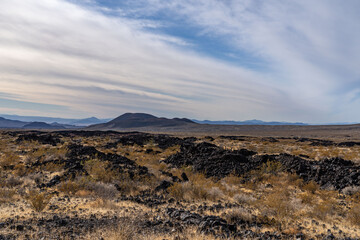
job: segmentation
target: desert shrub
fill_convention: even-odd
[[[279,219],[282,219],[291,215],[294,211],[293,207],[290,203],[291,198],[290,193],[287,189],[280,189],[277,191],[275,191],[266,196],[263,197],[263,199],[258,200],[257,203],[260,209],[264,209],[268,214],[275,216]]]
[[[251,213],[250,214],[248,210],[239,207],[239,208],[234,209],[227,213],[226,212],[225,219],[232,224],[239,223],[250,223],[253,221],[253,217]]]
[[[319,185],[315,182],[311,180],[311,181],[306,184],[303,186],[303,190],[307,191],[313,194],[319,189]]]
[[[355,204],[349,211],[347,216],[349,221],[353,224],[359,226],[360,226],[360,204]]]
[[[302,204],[302,200],[301,198],[293,197],[292,197],[289,202],[290,209],[292,209],[294,211],[298,211],[304,208],[305,207],[303,203]]]
[[[170,195],[176,199],[181,200],[206,200],[210,198],[210,196],[208,190],[202,186],[188,182],[184,182],[186,183],[176,183],[170,187],[168,189]]]
[[[271,174],[276,175],[283,170],[283,167],[281,163],[280,162],[272,161],[268,161],[262,165],[259,170],[261,174]]]
[[[94,208],[112,209],[116,209],[117,207],[117,205],[113,202],[108,199],[98,198],[93,202],[91,203],[91,207]]]
[[[94,159],[85,162],[85,168],[92,178],[93,177],[96,181],[100,181],[108,183],[114,180],[114,174],[113,172],[108,170],[107,167],[108,167],[108,163]]]
[[[288,174],[288,179],[289,183],[295,185],[295,186],[300,187],[304,185],[303,183],[303,179],[299,177],[300,176],[295,173],[290,173],[292,174]]]
[[[30,191],[26,198],[34,209],[35,210],[38,212],[41,212],[47,206],[50,201],[52,196],[44,192],[40,193],[34,190],[32,191]]]
[[[315,199],[314,195],[307,192],[305,192],[303,193],[298,195],[299,199],[301,199],[301,201],[303,204],[312,205],[314,203]]]
[[[6,186],[11,188],[14,187],[21,185],[23,182],[20,178],[12,176],[10,177],[6,180]]]
[[[52,162],[50,162],[48,163],[42,167],[42,169],[50,172],[57,172],[62,170],[63,168],[64,170],[64,164],[59,164]]]
[[[243,178],[241,177],[239,177],[233,174],[231,174],[222,179],[222,182],[233,185],[239,185],[243,182]]]
[[[213,187],[208,190],[208,199],[214,201],[218,200],[224,197],[225,196],[222,190],[218,187]]]
[[[49,149],[46,147],[38,147],[40,148],[35,148],[34,150],[27,154],[27,155],[29,159],[28,158],[29,163],[31,161],[42,160],[46,157],[46,153],[47,154]]]
[[[77,192],[80,188],[79,184],[73,181],[69,180],[68,181],[62,182],[58,185],[58,190],[67,194],[73,194]]]
[[[183,200],[186,192],[186,189],[184,185],[188,185],[190,183],[174,183],[173,185],[168,188],[169,194],[173,197],[178,200]]]
[[[114,186],[123,194],[133,194],[138,192],[139,191],[147,189],[149,185],[153,185],[155,184],[153,179],[146,177],[139,178],[139,176],[136,176],[131,179],[128,173],[122,173],[121,175],[117,176],[117,180],[114,181]]]
[[[9,166],[11,165],[15,165],[19,162],[20,158],[18,155],[13,152],[5,152],[1,158],[0,159],[0,166],[3,167]]]
[[[85,238],[88,239],[97,239],[118,240],[136,240],[145,239],[139,234],[138,233],[138,226],[135,224],[133,222],[130,218],[123,218],[117,226],[117,227],[106,229],[107,230],[102,229],[101,232],[97,232],[98,236],[94,236],[94,233],[90,234]]]
[[[186,189],[187,189],[185,197],[185,199],[192,200],[190,199],[202,200],[206,200],[210,198],[210,196],[207,189],[206,189],[202,186],[195,184],[188,184]]]
[[[93,193],[91,191],[83,189],[78,190],[75,194],[75,196],[83,198],[89,197],[93,195]]]
[[[334,215],[336,212],[336,202],[330,199],[323,201],[313,206],[313,208],[310,214],[311,217],[313,217],[317,218],[321,220],[325,220],[330,216]]]
[[[9,189],[1,188],[0,191],[0,204],[3,203],[10,201],[16,193],[16,191],[11,189]]]
[[[89,190],[93,191],[95,195],[103,199],[111,199],[115,197],[118,193],[118,192],[114,185],[110,184],[100,183],[102,182],[96,182],[98,183],[94,183],[89,186]]]
[[[252,196],[248,194],[241,193],[234,195],[234,197],[233,198],[235,202],[242,204],[248,204],[253,202],[257,199]]]
[[[15,175],[20,176],[21,176],[21,177],[26,175],[27,172],[24,164],[20,163],[20,164],[15,165],[14,170]]]

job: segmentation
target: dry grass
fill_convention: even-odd
[[[52,197],[51,195],[44,192],[40,193],[34,190],[31,190],[26,197],[26,200],[30,203],[34,210],[38,212],[42,212],[48,204],[50,201]]]
[[[311,181],[309,182],[303,186],[303,190],[310,192],[311,194],[315,194],[315,192],[319,189],[319,185],[315,182],[313,181]]]
[[[117,205],[115,203],[108,199],[98,198],[97,199],[89,205],[93,208],[111,209],[116,209],[117,207]]]
[[[14,152],[10,151],[7,151],[2,153],[0,159],[0,167],[5,167],[18,164],[20,160],[20,159],[19,155]]]
[[[354,204],[350,210],[349,209],[348,215],[348,219],[352,224],[356,226],[360,226],[360,203],[356,203],[358,204]]]
[[[12,189],[1,188],[0,191],[0,204],[3,203],[10,202],[12,201],[14,196],[16,193],[16,191]]]
[[[232,224],[239,223],[250,223],[254,220],[253,218],[253,214],[248,210],[247,209],[238,207],[239,208],[234,209],[230,211],[225,215],[225,219],[230,223]]]
[[[168,189],[170,195],[176,199],[180,200],[195,201],[205,200],[214,201],[221,200],[224,196],[224,187],[220,183],[208,178],[206,178],[204,174],[199,173],[195,173],[189,168],[183,169],[186,173],[190,181],[185,182],[181,182],[175,183]],[[175,171],[175,175],[179,175],[180,176],[183,171]]]
[[[197,228],[191,227],[187,228],[182,231],[178,231],[171,233],[163,233],[141,232],[142,229],[137,226],[136,220],[129,218],[124,218],[115,228],[111,228],[103,230],[100,232],[96,232],[88,235],[85,239],[95,239],[118,240],[179,240],[213,240],[218,239],[213,236],[200,233],[195,229]]]
[[[109,162],[100,161],[96,159],[92,159],[85,162],[84,166],[86,170],[90,175],[93,178],[97,181],[105,182],[107,183],[111,182],[114,178],[114,174],[115,175],[112,171],[107,169],[109,164],[107,163]]]

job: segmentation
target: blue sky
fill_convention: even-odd
[[[146,112],[165,117],[183,117],[216,120],[237,120],[256,119],[280,121],[300,121],[312,123],[347,122],[360,122],[360,67],[360,14],[360,2],[356,0],[341,1],[335,0],[321,1],[299,0],[284,1],[280,0],[171,0],[25,0],[0,1],[0,4],[0,22],[0,112],[4,114],[37,115],[60,117],[82,117],[95,116],[103,118],[115,117],[125,112]]]

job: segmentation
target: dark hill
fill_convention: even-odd
[[[97,124],[104,123],[110,120],[99,119],[95,117],[91,117],[91,118],[82,119],[75,121],[71,122],[71,124],[81,126],[88,126],[93,124]]]
[[[27,124],[27,122],[18,121],[16,120],[12,120],[6,119],[2,117],[0,117],[0,128],[20,128]]]
[[[170,119],[166,118],[160,118],[149,114],[141,113],[126,113],[114,119],[107,123],[94,125],[93,125],[88,128],[97,129],[113,129],[136,128],[145,128],[149,127],[154,128],[159,128],[174,127],[188,125],[193,125],[197,124],[188,119],[182,118],[183,119],[177,118]]]
[[[23,128],[28,129],[64,129],[65,127],[61,125],[51,125],[44,122],[31,122],[33,123],[29,123],[23,126]]]

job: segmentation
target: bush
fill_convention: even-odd
[[[235,202],[242,204],[248,204],[255,201],[257,199],[252,196],[247,194],[239,193],[240,194],[236,194],[233,198]]]
[[[306,185],[303,186],[303,190],[307,191],[313,194],[319,189],[319,185],[315,182],[313,181],[308,182]]]
[[[0,166],[3,167],[12,165],[16,165],[19,162],[20,158],[18,155],[12,152],[6,152],[0,159]]]
[[[52,196],[45,193],[40,193],[36,191],[30,191],[27,197],[27,199],[30,203],[33,208],[38,212],[39,212],[43,211],[50,201]]]
[[[336,212],[336,202],[333,200],[329,199],[324,201],[314,206],[312,212],[310,213],[311,215],[311,217],[315,217],[321,220],[325,221],[328,217],[329,216],[334,215]]]
[[[27,173],[26,169],[27,170],[24,164],[20,163],[22,164],[19,164],[15,165],[14,169],[15,175],[20,176],[20,177],[25,176],[26,172]]]
[[[263,199],[259,201],[258,202],[260,208],[265,208],[270,214],[275,216],[279,219],[284,219],[285,217],[289,217],[294,211],[293,207],[290,203],[290,199],[291,200],[289,191],[287,189],[283,189],[272,193],[268,195]]]
[[[253,217],[246,209],[242,208],[237,208],[233,210],[226,214],[226,220],[232,224],[241,223],[250,223],[253,221]]]
[[[282,171],[283,170],[283,166],[282,165],[280,162],[272,161],[267,161],[267,162],[263,164],[260,168],[260,173],[263,174],[271,174],[276,175]]]
[[[69,180],[68,181],[60,183],[58,186],[58,190],[67,194],[75,194],[80,188],[79,184],[73,181]]]
[[[20,179],[12,176],[8,179],[7,178],[6,185],[6,186],[11,187],[9,188],[14,187],[15,187],[22,184],[24,182]]]
[[[106,229],[107,230],[102,229],[100,234],[98,232],[98,236],[94,236],[94,233],[90,234],[87,239],[97,239],[118,240],[135,240],[148,239],[152,239],[150,238],[145,238],[136,232],[140,231],[139,230],[139,227],[134,223],[132,219],[126,217],[122,219],[121,220],[117,227]]]
[[[209,199],[210,196],[207,190],[199,185],[188,182],[184,182],[186,183],[176,183],[172,186],[168,188],[170,195],[176,199],[181,200],[205,200]]]
[[[12,199],[16,192],[14,191],[16,190],[13,190],[1,188],[0,191],[0,203],[4,203],[10,201]]]
[[[115,197],[118,193],[118,192],[114,185],[110,184],[100,183],[93,183],[95,184],[89,185],[89,190],[93,191],[95,194],[97,196],[103,199],[110,199],[115,198]]]
[[[106,162],[101,161],[94,159],[92,160],[90,160],[85,163],[85,168],[86,170],[90,175],[92,177],[97,181],[100,181],[108,183],[114,180],[114,174],[112,171],[108,170],[107,171],[108,163]]]

